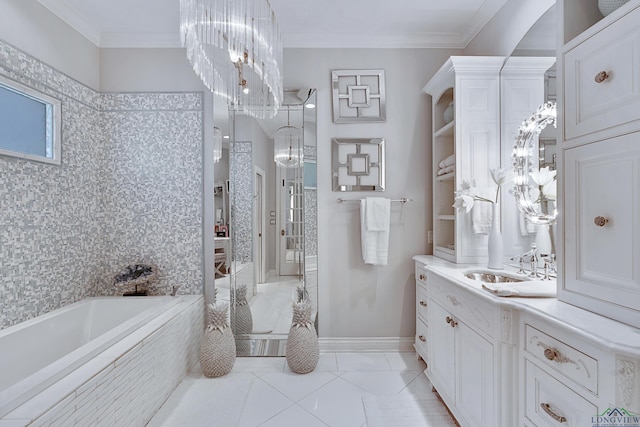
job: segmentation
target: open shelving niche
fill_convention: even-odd
[[[434,210],[436,220],[434,226],[434,252],[440,253],[442,257],[452,260],[455,254],[455,233],[454,194],[456,188],[455,171],[442,175],[436,176],[433,190]],[[455,118],[447,124],[444,120],[444,111],[454,99],[454,89],[451,87],[446,89],[433,105],[433,123],[435,131],[433,135],[433,169],[437,174],[439,162],[451,155],[455,154]]]

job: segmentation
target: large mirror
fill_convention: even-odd
[[[501,74],[502,109],[501,114],[502,155],[501,160],[503,167],[513,167],[520,170],[521,176],[517,178],[512,191],[502,193],[502,227],[504,239],[505,256],[509,258],[529,251],[535,242],[539,256],[555,254],[555,227],[552,219],[555,209],[556,142],[558,138],[557,128],[552,125],[548,116],[543,120],[535,120],[531,118],[540,113],[539,107],[556,102],[556,8],[554,4],[534,23],[505,62]],[[526,138],[527,165],[518,165],[513,156],[516,145],[524,143]],[[521,134],[522,126],[525,121],[532,127]],[[518,202],[529,203],[526,210],[519,208]],[[540,197],[545,186],[545,197]],[[520,146],[521,155],[525,150]]]
[[[316,308],[313,315],[317,325],[317,230],[316,199],[316,91],[309,89],[285,91],[285,99],[276,116],[271,119],[259,120],[247,116],[232,107],[229,111],[228,138],[223,138],[221,159],[216,165],[215,201],[216,205],[216,285],[218,300],[230,302],[230,319],[235,338],[238,356],[285,356],[287,338],[292,318],[292,302],[304,294]]]

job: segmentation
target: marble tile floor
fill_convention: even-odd
[[[180,384],[148,424],[149,427],[250,427],[254,426],[277,427],[299,426],[310,427],[322,426],[341,427],[452,427],[456,425],[444,406],[431,389],[431,385],[423,373],[426,365],[411,352],[390,353],[322,353],[315,372],[302,375],[291,372],[284,357],[268,358],[237,358],[232,372],[221,378],[207,378],[199,373],[191,373]]]

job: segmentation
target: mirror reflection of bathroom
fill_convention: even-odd
[[[292,319],[292,301],[297,300],[299,292],[304,292],[317,308],[317,297],[316,178],[315,174],[316,150],[315,90],[285,91],[285,101],[274,118],[263,120],[251,118],[231,108],[228,117],[228,138],[223,138],[221,161],[215,165],[216,189],[216,276],[215,283],[219,301],[230,302],[231,325],[235,335],[237,356],[281,356],[285,354],[287,337]],[[281,141],[287,142],[283,148],[278,145]]]
[[[556,102],[556,8],[554,4],[528,31],[506,61],[501,73],[501,81],[503,97],[502,124],[502,165],[509,165],[513,164],[511,156],[520,125],[536,111],[538,107],[546,102]],[[535,243],[539,257],[555,255],[555,224],[537,225],[527,219],[519,210],[512,194],[505,191],[502,195],[502,222],[505,250],[505,262],[515,264],[511,257],[528,252]],[[546,187],[549,192],[546,199],[537,198],[538,202],[536,206],[542,213],[551,214],[555,209],[555,191],[551,191],[555,182],[558,130],[555,126],[547,126],[534,141],[531,148],[533,159],[531,171],[541,171],[537,176],[553,182]],[[534,183],[534,179],[529,180]]]

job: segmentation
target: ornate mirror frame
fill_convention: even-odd
[[[539,107],[533,115],[523,121],[517,136],[512,156],[514,170],[517,175],[513,192],[518,208],[525,218],[534,224],[538,225],[555,223],[557,216],[557,210],[554,205],[551,213],[544,213],[539,205],[544,202],[555,201],[555,192],[544,191],[547,186],[531,178],[533,174],[541,175],[538,161],[533,157],[537,152],[537,140],[542,130],[549,125],[556,126],[556,103],[548,102]],[[554,176],[548,184],[555,186],[556,182]],[[549,193],[553,194],[553,198],[549,197]]]

